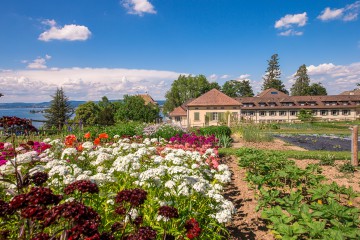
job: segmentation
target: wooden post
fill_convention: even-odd
[[[351,162],[353,166],[357,166],[359,165],[358,158],[358,125],[354,125],[351,129],[352,129],[352,141],[351,145],[352,155]]]

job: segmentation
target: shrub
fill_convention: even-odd
[[[198,129],[194,129],[192,130],[198,133],[196,134],[200,134],[206,136],[214,135],[217,136],[225,135],[230,137],[231,133],[231,129],[227,126],[207,126],[209,127],[205,127]]]
[[[160,137],[168,140],[172,137],[177,135],[182,136],[186,131],[186,130],[177,125],[172,124],[168,124],[164,123],[166,124],[154,124],[146,126],[143,130],[143,135],[149,137],[154,138],[158,138]]]

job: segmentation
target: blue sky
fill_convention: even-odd
[[[57,87],[63,87],[67,95],[74,100],[98,100],[105,95],[112,99],[121,99],[124,94],[149,93],[156,99],[163,99],[166,92],[179,74],[204,74],[211,81],[216,81],[221,85],[226,81],[232,79],[250,79],[255,92],[261,91],[262,78],[267,66],[267,61],[273,53],[279,54],[282,73],[282,80],[289,90],[292,83],[292,76],[301,64],[306,64],[312,82],[322,82],[330,94],[337,94],[344,90],[352,90],[360,80],[360,25],[359,21],[360,1],[290,0],[286,1],[276,0],[137,0],[51,0],[2,0],[0,10],[0,90],[5,96],[0,98],[0,102],[37,102],[50,100]]]

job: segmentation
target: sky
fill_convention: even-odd
[[[148,93],[156,100],[163,100],[172,83],[180,74],[205,75],[210,82],[218,82],[221,86],[227,80],[250,80],[255,94],[260,92],[268,61],[273,54],[278,54],[281,72],[281,79],[289,90],[294,80],[294,74],[301,65],[305,63],[312,83],[321,82],[332,95],[356,88],[356,83],[360,82],[360,1],[330,0],[157,0],[1,0],[0,7],[0,92],[5,95],[0,98],[0,103],[11,102],[36,102],[49,101],[58,87],[62,87],[70,100],[100,100],[103,95],[111,99],[122,99],[124,95]]]

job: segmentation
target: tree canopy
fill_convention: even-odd
[[[320,83],[314,83],[310,85],[309,90],[309,95],[314,96],[327,95],[327,91],[325,87],[319,82]]]
[[[310,79],[307,73],[307,69],[305,64],[304,64],[300,66],[295,75],[295,81],[291,88],[291,95],[294,96],[303,96],[310,95],[310,91],[309,93],[310,87]]]
[[[253,97],[254,95],[251,85],[249,80],[243,80],[239,81],[235,80],[228,80],[230,81],[226,81],[222,87],[222,92],[225,94],[230,97]]]
[[[0,97],[4,96],[1,92],[0,94]]]
[[[278,54],[273,54],[268,62],[268,65],[267,70],[264,77],[263,78],[264,82],[263,83],[262,90],[265,90],[270,88],[274,88],[278,90],[287,94],[288,94],[288,92],[285,88],[285,86],[280,79],[281,74],[279,62]]]
[[[177,80],[172,83],[171,88],[165,95],[166,100],[163,111],[166,113],[171,112],[175,108],[181,105],[190,99],[199,97],[206,92],[214,88],[219,89],[221,88],[216,82],[210,83],[204,75],[199,75],[195,76],[189,75],[190,76],[180,75]]]
[[[77,107],[76,112],[75,121],[79,122],[80,121],[85,125],[94,125],[98,123],[98,117],[100,110],[99,106],[95,103],[91,101],[88,101],[87,103],[81,104]]]
[[[44,115],[47,121],[45,125],[48,127],[57,127],[58,129],[62,129],[66,121],[70,119],[70,118],[74,112],[74,107],[71,106],[67,96],[65,94],[62,88],[57,88],[55,95],[52,96],[52,100],[51,101],[50,106],[46,111]]]
[[[123,101],[118,103],[117,110],[115,115],[115,119],[118,121],[129,121],[129,120],[145,122],[154,122],[158,117],[159,119],[159,114],[160,110],[159,110],[158,106],[154,105],[150,103],[146,104],[145,103],[144,99],[140,96],[133,96],[125,95]]]

